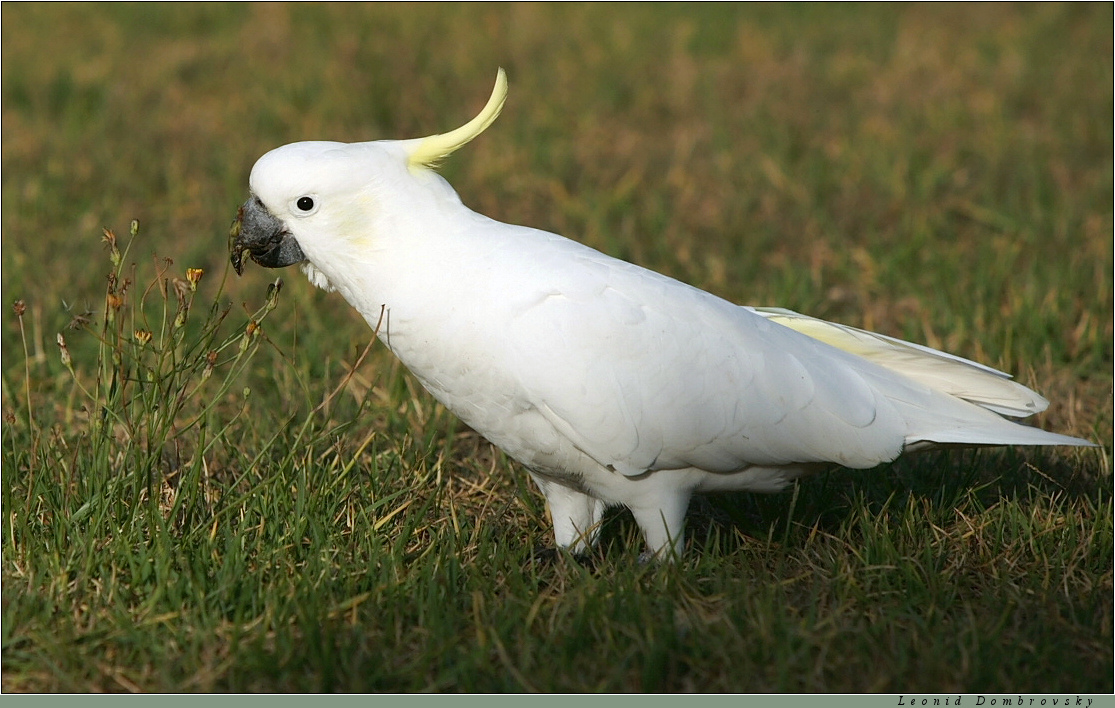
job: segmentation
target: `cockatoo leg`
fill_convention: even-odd
[[[632,513],[644,536],[649,551],[639,558],[644,561],[680,559],[684,546],[684,522],[690,496],[680,492],[656,506],[631,507]]]
[[[560,484],[532,475],[547,501],[554,528],[555,539],[559,547],[565,548],[575,554],[585,554],[596,541],[602,516],[606,506],[603,501]]]

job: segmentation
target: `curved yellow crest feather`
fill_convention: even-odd
[[[506,100],[508,84],[504,70],[499,68],[492,94],[484,107],[477,116],[464,125],[447,133],[437,134],[418,140],[416,146],[409,156],[410,166],[434,167],[440,161],[479,135],[491,125],[498,116]]]

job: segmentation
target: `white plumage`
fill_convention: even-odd
[[[243,252],[269,268],[300,263],[313,283],[338,292],[374,326],[384,314],[379,336],[438,401],[528,469],[548,500],[558,544],[580,551],[592,542],[604,507],[619,503],[631,509],[652,551],[681,550],[685,510],[692,492],[718,490],[776,491],[802,473],[828,463],[867,469],[910,450],[945,444],[1008,445],[1090,445],[1085,441],[1005,421],[1038,412],[1048,405],[1042,397],[994,369],[922,346],[781,310],[743,307],[554,234],[494,221],[469,210],[431,166],[483,131],[496,118],[507,90],[502,70],[489,103],[476,119],[456,131],[423,139],[364,143],[302,142],[278,148],[260,158],[251,174],[252,196],[242,209],[232,258],[239,271]]]

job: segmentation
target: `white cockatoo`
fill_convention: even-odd
[[[477,117],[454,131],[419,139],[354,143],[312,141],[284,145],[261,156],[250,173],[251,196],[241,209],[232,233],[232,263],[239,274],[244,253],[263,267],[299,265],[315,285],[341,294],[379,333],[379,338],[439,402],[527,469],[547,500],[558,545],[582,553],[593,543],[605,507],[621,504],[631,509],[651,553],[670,556],[682,550],[685,512],[693,492],[724,490],[777,491],[805,472],[829,465],[868,469],[908,451],[944,445],[1086,445],[1090,442],[1007,421],[1043,411],[1049,402],[1000,371],[926,347],[783,310],[742,306],[552,233],[495,221],[468,209],[434,166],[488,128],[503,107],[508,83],[500,69],[491,98]]]

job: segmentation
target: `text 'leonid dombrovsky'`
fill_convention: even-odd
[[[933,697],[910,696],[900,695],[897,706],[958,706],[962,705],[996,707],[1008,706],[1012,708],[1020,706],[1032,707],[1075,706],[1081,706],[1088,707],[1092,705],[1093,699],[1089,697],[1068,697],[1028,696],[1014,695],[1010,696],[974,694],[965,696],[959,695],[948,697],[939,696]]]

